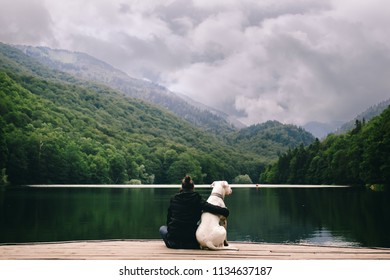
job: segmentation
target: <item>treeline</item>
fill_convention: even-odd
[[[368,122],[356,120],[355,127],[349,133],[341,135],[329,135],[326,139],[321,142],[317,140],[307,147],[300,146],[290,150],[286,153],[280,156],[276,163],[267,167],[265,172],[262,173],[260,181],[264,183],[311,184],[330,184],[353,185],[378,185],[390,186],[390,106],[382,114],[374,118]]]

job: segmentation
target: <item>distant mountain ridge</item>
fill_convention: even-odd
[[[363,121],[367,122],[373,118],[381,114],[390,104],[390,98],[386,100],[370,107],[366,110],[358,115],[352,120],[340,126],[335,132],[335,134],[342,134],[347,132],[353,129],[357,120],[363,122]]]
[[[325,138],[328,134],[333,132],[340,127],[343,123],[342,121],[334,121],[329,123],[325,123],[313,121],[307,123],[302,127],[306,130],[313,134],[316,138],[321,139]]]
[[[237,120],[232,119],[226,114],[215,109],[210,108],[203,104],[193,101],[178,94],[176,94],[161,86],[151,82],[133,78],[129,76],[125,73],[115,68],[109,64],[84,53],[55,49],[44,47],[20,46],[15,46],[26,54],[36,59],[48,67],[71,74],[84,79],[105,84],[124,93],[129,96],[141,99],[163,107],[192,123],[203,128],[208,131],[220,132],[223,131],[233,131],[236,127],[240,128],[245,126]]]
[[[343,134],[348,132],[354,128],[356,120],[363,121],[363,120],[367,122],[376,116],[380,115],[390,104],[390,99],[388,99],[370,107],[368,109],[361,113],[351,120],[345,123],[345,122],[336,121],[329,123],[309,122],[303,126],[306,130],[312,133],[317,138],[321,139],[325,138],[328,134],[332,133],[339,134]]]

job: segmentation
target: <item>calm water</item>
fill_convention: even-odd
[[[365,246],[390,247],[390,194],[354,188],[233,188],[233,195],[224,199],[231,212],[228,224],[228,240],[280,243],[292,243],[349,246]],[[176,188],[39,188],[18,187],[0,192],[0,243],[77,240],[116,239],[159,239],[158,228],[165,223],[169,198],[177,192]],[[208,197],[210,188],[197,188],[204,198]]]

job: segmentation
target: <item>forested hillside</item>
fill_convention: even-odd
[[[327,184],[360,185],[364,184],[373,185],[377,184],[386,186],[390,186],[390,106],[383,113],[366,123],[356,119],[355,126],[349,133],[341,135],[330,135],[323,141],[316,141],[306,148],[301,145],[297,148],[291,149],[286,153],[279,157],[277,163],[268,167],[266,171],[261,176],[261,182],[266,183],[312,184]]]
[[[65,73],[47,68],[18,50],[7,45],[0,44],[0,166],[2,183],[7,181],[13,184],[56,183],[121,183],[138,182],[146,184],[151,183],[177,183],[187,173],[191,174],[197,183],[209,183],[215,180],[225,179],[231,181],[239,175],[247,175],[256,183],[265,165],[275,160],[277,154],[287,149],[274,149],[261,143],[256,144],[256,137],[244,144],[239,138],[240,132],[233,134],[216,135],[199,128],[161,108],[95,83],[84,81]],[[261,153],[273,149],[273,154]]]
[[[186,98],[174,93],[163,87],[154,83],[130,77],[125,73],[104,62],[84,53],[72,52],[65,50],[56,50],[45,47],[17,46],[17,48],[52,69],[59,70],[84,79],[90,81],[101,83],[120,91],[128,96],[138,98],[148,102],[162,107],[195,125],[203,128],[208,131],[216,133],[225,133],[234,130],[234,126],[227,121],[228,117],[226,114],[212,110],[204,105],[194,102]]]

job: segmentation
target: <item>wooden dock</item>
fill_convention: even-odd
[[[76,260],[188,260],[205,260],[212,259],[216,260],[225,259],[256,259],[279,260],[353,260],[357,259],[364,260],[390,260],[390,248],[367,248],[345,247],[337,247],[302,245],[278,244],[258,243],[230,242],[230,244],[238,248],[239,251],[183,250],[168,249],[161,240],[109,240],[107,241],[78,241],[54,243],[4,244],[0,246],[0,260],[49,260],[56,259],[65,260],[69,259]]]

